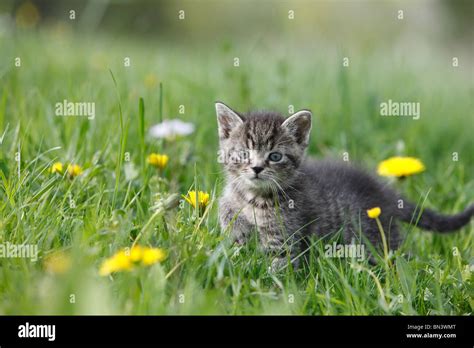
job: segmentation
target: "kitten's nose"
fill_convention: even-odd
[[[252,170],[256,173],[254,174],[258,174],[264,170],[264,169],[265,168],[261,167],[255,166],[257,167],[252,167]]]

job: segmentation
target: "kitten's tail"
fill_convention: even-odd
[[[411,203],[405,201],[405,206],[400,217],[402,221],[413,223],[418,227],[424,229],[442,233],[454,231],[469,223],[474,214],[474,204],[472,204],[462,212],[454,215],[444,215],[429,209],[422,209]]]

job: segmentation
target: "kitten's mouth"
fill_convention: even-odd
[[[264,187],[267,181],[264,177],[260,176],[253,176],[248,179],[252,186],[260,188],[260,187]]]
[[[247,188],[253,192],[259,194],[266,192],[271,189],[269,180],[267,178],[260,176],[254,176],[250,177],[247,177],[246,181],[247,183]]]
[[[246,181],[255,185],[256,184],[263,181],[263,178],[256,175],[252,176],[248,176],[246,179]]]
[[[267,177],[266,179],[265,175],[259,175],[258,174],[254,175],[254,176],[250,178],[250,182],[251,181],[258,183],[262,183],[267,181]]]

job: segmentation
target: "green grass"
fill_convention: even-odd
[[[442,236],[405,226],[406,239],[387,270],[383,265],[372,267],[364,263],[351,268],[352,260],[320,258],[324,245],[319,241],[310,252],[309,263],[296,271],[289,269],[274,275],[267,271],[270,260],[251,244],[243,248],[232,245],[217,224],[217,199],[223,183],[222,169],[216,161],[217,141],[214,101],[220,100],[242,112],[255,107],[287,111],[289,106],[313,109],[314,123],[309,154],[316,157],[338,157],[347,151],[351,159],[374,171],[378,162],[397,153],[419,157],[427,166],[427,172],[393,184],[414,201],[420,201],[428,194],[426,206],[448,213],[458,212],[474,200],[474,140],[472,133],[473,88],[468,73],[450,66],[449,57],[411,55],[402,59],[387,51],[366,52],[353,59],[349,68],[342,68],[343,51],[300,51],[298,57],[273,47],[250,50],[245,47],[218,44],[208,48],[167,44],[152,45],[138,40],[114,40],[102,37],[80,38],[66,33],[24,35],[2,43],[0,97],[0,131],[7,129],[0,151],[0,242],[36,244],[40,251],[38,262],[18,258],[0,259],[0,314],[303,314],[330,315],[417,314],[471,314],[474,306],[470,270],[473,266],[473,224],[454,234]],[[169,253],[164,263],[103,278],[97,274],[101,263],[120,249],[130,246],[140,234],[139,244],[163,248]],[[147,129],[162,118],[179,117],[198,126],[194,135],[171,141],[155,141],[146,136]],[[208,212],[200,218],[186,202],[159,215],[152,208],[172,194],[183,194],[194,188],[212,193]],[[379,103],[388,99],[421,102],[421,120],[380,117]],[[55,117],[54,104],[63,100],[96,102],[96,119]],[[59,275],[45,270],[45,259],[59,250],[65,252],[73,262],[67,272]],[[73,180],[48,173],[54,161],[80,163],[85,173]],[[168,166],[161,174],[147,165],[144,157],[152,151],[170,155]],[[130,180],[123,167],[132,163],[139,174]],[[22,58],[22,67],[14,68],[12,56]],[[123,57],[131,57],[132,67],[124,68]],[[233,67],[233,56],[241,57],[241,67]],[[185,115],[178,114],[179,105],[185,105]],[[458,153],[459,161],[452,161],[453,151]],[[21,161],[15,160],[20,147]]]

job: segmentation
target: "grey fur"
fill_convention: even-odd
[[[382,211],[380,219],[386,235],[388,245],[391,250],[398,248],[402,240],[397,224],[397,220],[416,222],[419,214],[418,227],[440,231],[447,231],[459,228],[469,222],[474,213],[474,206],[469,207],[465,212],[454,216],[445,216],[426,209],[420,214],[415,205],[405,200],[387,185],[368,173],[345,162],[305,159],[305,152],[308,144],[311,127],[311,111],[303,110],[286,119],[276,112],[252,112],[243,116],[221,103],[216,103],[216,108],[219,128],[220,148],[226,174],[226,185],[219,202],[219,215],[222,229],[229,228],[237,243],[244,243],[252,233],[257,233],[261,247],[266,251],[275,255],[273,266],[278,268],[285,264],[288,256],[293,259],[301,250],[304,240],[311,235],[328,236],[341,232],[344,243],[350,244],[356,239],[360,244],[368,241],[377,248],[381,248],[382,240],[376,221],[367,216],[366,210],[375,207],[380,207]],[[275,151],[282,153],[283,159],[276,163],[269,161],[268,154]],[[251,168],[257,166],[265,169],[257,176]],[[400,199],[404,201],[403,207],[399,208]]]

